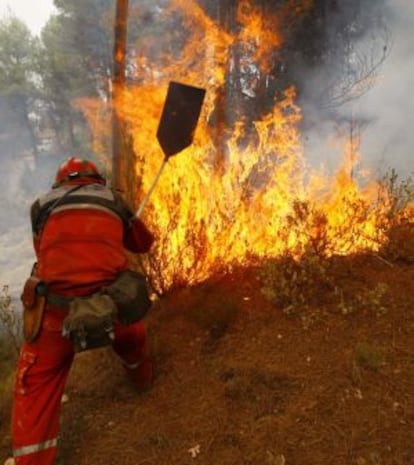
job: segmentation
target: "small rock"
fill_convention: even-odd
[[[286,461],[284,455],[282,454],[275,455],[270,451],[266,451],[266,461],[267,465],[285,465]]]
[[[360,389],[355,389],[354,394],[354,396],[358,399],[363,399],[363,397],[362,393]]]
[[[200,445],[198,444],[193,447],[189,448],[188,451],[193,459],[197,457],[199,455],[200,451]]]
[[[367,465],[367,461],[362,457],[357,457],[356,461],[356,465]]]

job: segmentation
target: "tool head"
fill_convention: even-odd
[[[180,152],[191,145],[201,110],[205,94],[205,89],[195,87],[175,82],[170,82],[157,132],[157,138],[164,153],[166,159]]]

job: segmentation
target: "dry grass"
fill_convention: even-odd
[[[336,264],[335,276],[351,294],[353,286],[355,295],[362,289],[373,289],[376,282],[388,283],[387,299],[382,302],[387,311],[378,315],[368,308],[346,314],[329,310],[329,304],[306,330],[300,318],[291,318],[263,297],[256,279],[256,270],[175,292],[159,300],[148,318],[157,369],[153,390],[139,395],[127,384],[120,363],[110,350],[102,349],[77,356],[66,390],[69,400],[64,406],[62,418],[62,439],[59,465],[108,465],[122,461],[123,465],[152,464],[245,465],[272,464],[284,457],[286,464],[317,465],[355,465],[374,457],[383,464],[397,465],[408,463],[414,458],[412,447],[412,338],[414,297],[410,289],[414,275],[413,266],[395,263],[392,267],[372,256],[348,258]],[[8,424],[1,426],[1,459],[9,454],[7,434]],[[190,452],[199,450],[195,459]]]

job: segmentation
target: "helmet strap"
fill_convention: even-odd
[[[52,188],[56,188],[61,186],[63,184],[70,181],[81,178],[90,178],[105,182],[105,180],[103,177],[96,173],[91,171],[83,171],[81,172],[77,172],[71,173],[57,183],[53,184]]]

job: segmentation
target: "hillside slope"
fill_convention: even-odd
[[[349,289],[363,285],[368,289],[385,282],[389,290],[378,312],[363,307],[345,315],[329,307],[315,308],[310,319],[303,315],[287,315],[263,297],[255,270],[240,272],[209,283],[175,292],[157,303],[148,321],[156,363],[156,381],[151,391],[138,395],[127,382],[118,360],[110,350],[102,349],[78,355],[68,382],[62,418],[60,465],[185,465],[189,464],[252,465],[406,465],[414,462],[414,316],[414,265],[407,263],[387,263],[371,256],[348,260],[343,278]],[[0,451],[2,459],[9,453],[4,439]],[[6,426],[1,424],[2,434],[7,436]]]

